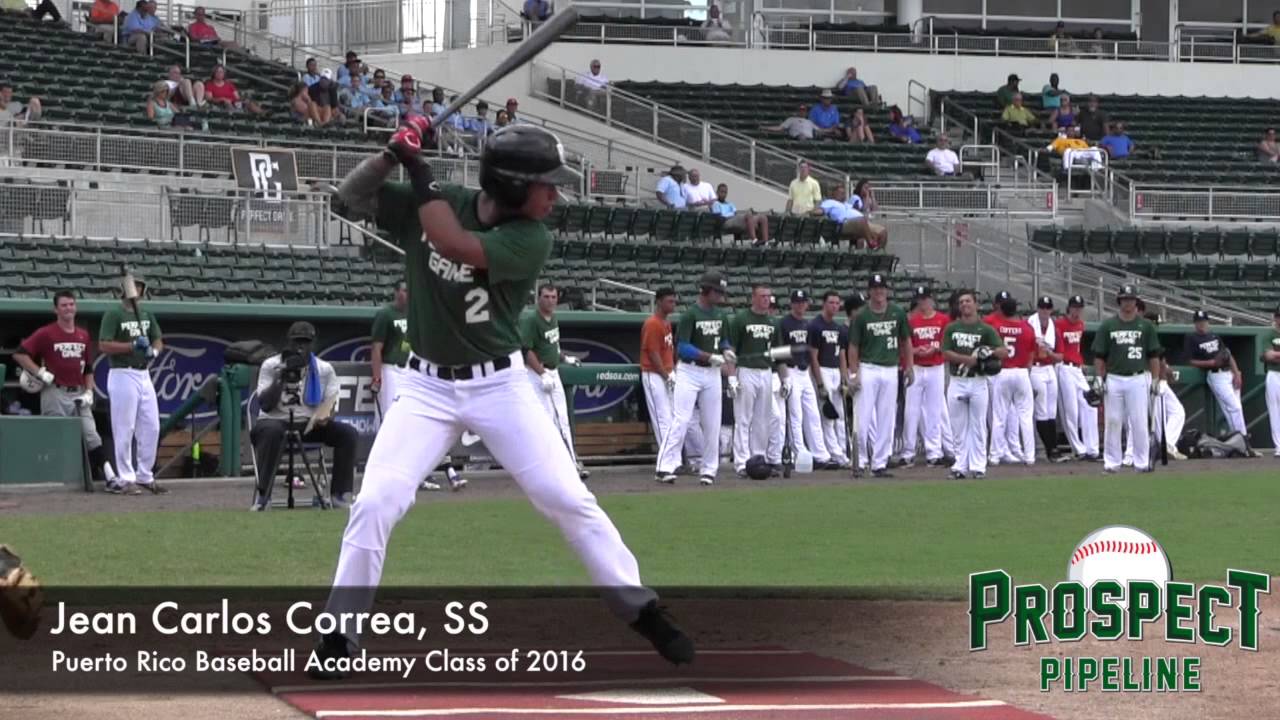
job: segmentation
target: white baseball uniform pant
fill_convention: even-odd
[[[1029,373],[1026,368],[1004,368],[991,380],[992,400],[991,459],[1000,462],[1019,462],[1030,464],[1035,460],[1035,443],[1033,419],[1033,399]]]
[[[1161,414],[1159,420],[1162,424],[1163,434],[1167,448],[1170,453],[1177,451],[1177,443],[1181,436],[1185,424],[1186,416],[1185,408],[1176,394],[1170,387],[1167,382],[1160,381],[1154,411]],[[1131,436],[1126,435],[1122,465],[1127,466],[1133,466],[1133,446]]]
[[[948,410],[951,417],[951,425],[955,443],[955,461],[950,470],[963,473],[985,473],[987,465],[987,421],[989,398],[988,379],[979,377],[951,377],[947,392]]]
[[[661,373],[642,371],[642,384],[651,424],[659,449],[671,426],[673,417],[674,390],[668,387]],[[697,458],[701,455],[703,443],[700,426],[691,423],[685,437],[683,447],[686,458]]]
[[[766,454],[766,460],[772,464],[780,464],[782,447],[785,439],[784,435],[785,411],[781,380],[777,372],[771,372],[771,386],[770,401],[772,408],[771,420],[768,430],[769,439]]]
[[[1134,467],[1140,471],[1148,467],[1150,456],[1148,417],[1150,378],[1146,372],[1130,376],[1120,376],[1110,373],[1106,378],[1104,457],[1104,469],[1109,470],[1118,470],[1124,462],[1124,454],[1122,443],[1122,431],[1127,429],[1133,456]]]
[[[1084,396],[1089,387],[1080,367],[1064,364],[1058,365],[1059,395],[1063,428],[1074,453],[1079,456],[1098,456],[1099,450],[1097,408],[1089,405]]]
[[[861,458],[862,467],[869,465],[873,471],[885,469],[892,454],[897,411],[898,367],[877,365],[869,363],[860,363],[861,387],[856,411],[862,427],[867,427],[867,436],[871,458]]]
[[[377,399],[377,404],[382,418],[385,419],[394,400],[402,373],[408,372],[395,365],[384,363],[381,369],[381,384]]]
[[[902,460],[909,461],[914,460],[918,442],[923,441],[925,456],[928,460],[940,459],[949,450],[953,450],[954,443],[951,437],[949,413],[946,409],[946,365],[924,366],[917,365],[914,369],[914,381],[906,390],[905,398]]]
[[[531,369],[526,368],[526,373],[544,411],[552,421],[566,447],[573,448],[572,432],[568,414],[568,410],[565,390],[558,370],[547,370],[554,382],[554,387],[550,393],[543,391],[542,376]],[[576,461],[576,451],[571,451],[572,458]]]
[[[1057,419],[1058,399],[1059,388],[1056,365],[1038,365],[1030,368],[1030,378],[1033,394],[1033,419],[1037,422]]]
[[[157,399],[150,375],[146,370],[121,368],[113,368],[109,370],[107,388],[110,405],[111,423],[117,474],[121,483],[154,484],[153,472],[158,448],[160,424]],[[134,457],[135,439],[137,448],[136,465]]]
[[[734,461],[737,470],[745,470],[746,460],[755,455],[767,456],[771,441],[770,430],[773,426],[773,373],[767,369],[737,368],[738,388],[734,403],[734,430],[733,437]]]
[[[420,480],[438,465],[466,429],[478,434],[495,459],[512,475],[538,512],[555,524],[584,565],[594,585],[607,589],[603,597],[617,616],[629,622],[654,594],[641,586],[637,561],[596,499],[578,477],[577,470],[557,432],[549,424],[539,398],[527,378],[521,352],[510,355],[511,367],[495,372],[492,362],[473,366],[473,379],[452,381],[437,378],[434,365],[424,364],[423,371],[406,371],[401,380],[398,396],[372,446],[361,488],[346,525],[332,590],[326,608],[329,613],[367,613],[382,575],[387,545],[393,528],[416,501]]]
[[[719,434],[721,415],[722,393],[720,368],[700,366],[688,363],[680,363],[675,371],[676,385],[673,401],[674,409],[670,431],[663,439],[659,452],[656,469],[660,473],[672,473],[680,464],[680,450],[689,427],[694,424],[700,427],[704,445],[700,454],[701,467],[700,475],[715,477],[718,468],[720,451]],[[696,405],[697,414],[696,423],[694,415]]]
[[[1226,420],[1231,431],[1245,433],[1246,429],[1239,392],[1234,389],[1232,382],[1233,376],[1230,371],[1212,371],[1207,373],[1206,380]]]
[[[1270,370],[1266,372],[1265,387],[1265,397],[1269,418],[1270,430],[1274,449],[1273,453],[1275,457],[1280,457],[1280,371]]]
[[[824,400],[829,398],[836,408],[838,418],[833,421],[820,413],[824,444],[829,457],[828,462],[835,462],[845,466],[850,461],[845,447],[847,442],[843,398],[840,392],[841,379],[839,368],[820,367],[819,372],[826,390],[826,398],[819,397],[815,387],[815,397],[820,409]],[[817,458],[815,453],[815,463]]]
[[[832,458],[827,451],[823,432],[820,405],[812,382],[812,378],[808,369],[788,368],[788,381],[791,385],[791,392],[787,399],[788,407],[793,456],[797,456],[796,450],[802,445],[810,452],[815,463],[828,463]]]

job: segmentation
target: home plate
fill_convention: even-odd
[[[558,699],[633,705],[675,705],[690,704],[697,705],[726,702],[721,698],[686,687],[676,687],[674,688],[642,688],[611,690],[569,695],[557,695]]]

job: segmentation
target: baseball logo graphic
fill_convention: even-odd
[[[1138,580],[1152,581],[1163,587],[1172,577],[1171,567],[1165,552],[1158,542],[1144,531],[1130,526],[1112,525],[1094,531],[1081,540],[1074,549],[1068,563],[1068,580],[1081,583],[1088,589],[1098,580],[1113,580],[1125,586],[1131,581]]]

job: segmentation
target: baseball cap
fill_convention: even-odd
[[[1007,291],[1001,291],[995,296],[994,301],[996,303],[1001,303],[1007,301],[1012,301],[1016,302],[1011,294]]]
[[[1207,312],[1203,310],[1197,310],[1194,314],[1193,322],[1209,321],[1209,316]]]
[[[1068,308],[1075,307],[1085,307],[1085,302],[1083,297],[1079,295],[1073,295],[1068,301]]]
[[[287,335],[289,340],[299,339],[314,340],[316,336],[316,329],[312,324],[306,321],[297,321],[290,326]]]
[[[1046,295],[1039,298],[1037,302],[1037,307],[1043,309],[1053,309],[1054,305],[1053,301],[1051,297]]]
[[[833,96],[832,90],[828,88],[823,90],[820,96],[822,98],[832,98]]]
[[[809,302],[811,297],[803,290],[796,290],[791,293],[790,300],[792,303],[801,302]],[[1280,309],[1278,309],[1277,314],[1280,314]]]
[[[931,289],[925,286],[917,286],[914,291],[914,296],[916,299],[927,298],[925,297],[932,298],[933,294]]]
[[[888,288],[888,283],[884,276],[879,273],[871,275],[868,284],[868,288],[872,289],[877,288]]]
[[[412,75],[406,74],[401,77],[401,83],[407,83],[405,82],[411,83],[415,81]]]
[[[717,290],[721,292],[727,291],[727,281],[719,271],[706,271],[702,276],[699,283],[700,288],[708,288]]]
[[[333,79],[333,72],[331,68],[326,68],[321,72],[321,76],[326,79]]]
[[[1131,285],[1124,285],[1117,294],[1117,300],[1130,299],[1137,299],[1138,297],[1135,287]]]
[[[509,106],[512,105],[518,105],[518,102],[516,98],[512,97],[507,99],[505,105]]]
[[[1015,74],[1011,74],[1007,77],[1008,82],[1020,82],[1021,78]]]
[[[866,304],[866,297],[863,292],[858,291],[851,294],[844,299],[843,306],[844,313],[848,314],[862,307]]]

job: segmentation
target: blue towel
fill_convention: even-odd
[[[320,379],[318,361],[316,355],[312,352],[309,356],[309,364],[308,373],[305,383],[303,399],[305,405],[313,408],[319,406],[323,399],[323,390]]]

